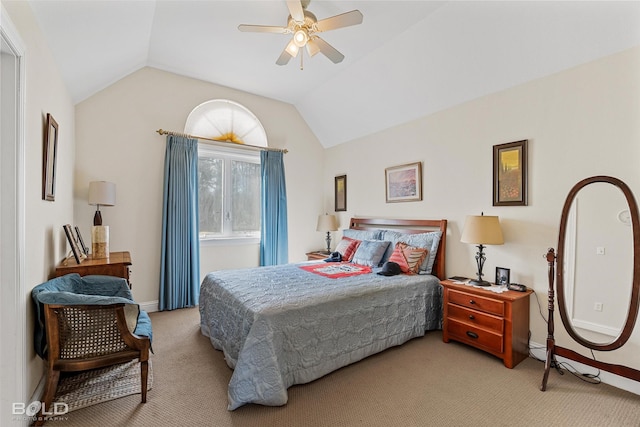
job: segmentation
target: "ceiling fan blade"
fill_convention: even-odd
[[[311,57],[315,56],[319,51],[320,53],[320,48],[313,38],[311,39],[307,42],[306,47],[307,51],[310,57]]]
[[[290,14],[294,21],[300,22],[304,22],[304,14],[301,2],[300,0],[286,0],[287,6],[289,10]]]
[[[291,57],[285,48],[277,60],[276,63],[278,65],[286,65],[289,61],[291,58]]]
[[[339,63],[344,59],[344,55],[337,50],[321,38],[316,36],[317,37],[313,37],[313,40],[318,47],[320,52],[322,53],[334,63]]]
[[[246,24],[242,24],[238,26],[239,30],[243,32],[252,32],[271,33],[275,33],[282,34],[287,33],[288,29],[287,27],[275,26],[251,25]]]
[[[317,31],[321,32],[345,27],[360,24],[363,22],[363,17],[362,13],[358,10],[355,10],[338,15],[321,20],[316,23]]]
[[[285,48],[276,62],[277,65],[286,65],[290,59],[296,57],[298,53],[299,49],[295,44],[293,38]]]

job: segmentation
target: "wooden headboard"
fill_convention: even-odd
[[[442,280],[446,279],[445,270],[446,248],[446,237],[447,219],[435,220],[420,220],[398,219],[364,218],[351,218],[349,228],[362,230],[369,229],[383,229],[396,230],[403,233],[412,234],[423,233],[431,231],[440,230],[442,234],[433,267],[432,273]]]

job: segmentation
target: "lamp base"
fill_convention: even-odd
[[[472,285],[479,286],[491,286],[491,283],[487,281],[481,280],[470,280],[468,283]]]
[[[98,208],[94,214],[93,223],[94,226],[102,226],[102,218],[101,213]]]
[[[326,252],[329,254],[331,254],[331,249],[330,244],[331,240],[331,236],[329,231],[327,231],[326,239],[325,240],[327,245]]]
[[[109,226],[92,226],[92,255],[93,259],[103,259],[109,257]]]

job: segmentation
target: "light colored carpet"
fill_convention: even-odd
[[[135,394],[140,395],[141,391],[141,384],[140,363],[135,360],[127,363],[76,373],[63,373],[56,391],[55,402],[67,403],[69,412],[108,401]],[[149,361],[148,377],[147,382],[149,391],[153,385],[153,374],[152,363]]]
[[[281,407],[246,405],[232,412],[227,411],[227,385],[232,374],[223,357],[199,331],[199,314],[197,308],[151,314],[154,330],[154,388],[149,392],[147,404],[140,404],[139,395],[130,396],[68,413],[64,426],[235,426],[330,427],[347,426],[568,426],[640,426],[640,396],[604,384],[590,385],[568,374],[560,375],[552,369],[546,393],[539,390],[544,364],[530,358],[511,369],[506,369],[499,359],[458,343],[443,344],[440,331],[433,332],[344,368],[306,385],[297,385],[289,388],[289,402]]]

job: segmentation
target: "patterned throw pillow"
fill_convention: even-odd
[[[433,263],[434,264],[442,234],[440,230],[430,232],[415,234],[410,234],[400,233],[396,231],[388,230],[383,230],[381,237],[382,240],[387,240],[391,242],[390,248],[385,255],[383,261],[387,261],[395,247],[395,243],[402,242],[414,247],[424,248],[428,250],[429,254],[423,262],[420,268],[419,274],[432,274]]]
[[[415,274],[419,272],[420,266],[428,255],[428,250],[424,248],[419,248],[410,246],[402,242],[397,242],[395,248],[388,261],[396,262],[400,267],[403,273]]]
[[[347,237],[342,237],[341,241],[338,244],[334,250],[335,252],[339,252],[342,256],[342,261],[350,261],[353,257],[353,256],[361,241]]]

